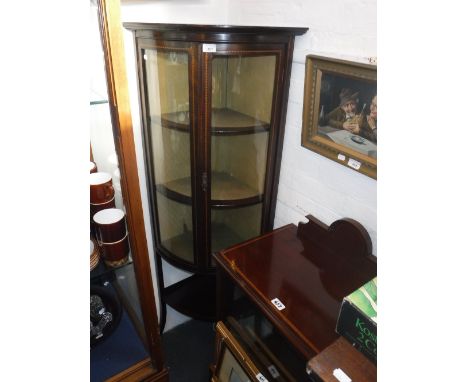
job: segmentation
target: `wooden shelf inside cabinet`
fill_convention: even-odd
[[[214,275],[204,275],[196,274],[165,288],[163,293],[165,302],[174,309],[181,313],[200,320],[215,321],[215,300],[216,280]]]
[[[256,119],[243,113],[227,108],[222,108],[218,109],[214,109],[213,112],[211,122],[211,135],[238,135],[251,134],[268,131],[270,128],[270,124]],[[163,127],[173,129],[184,132],[189,132],[189,120],[187,112],[175,112],[171,113],[166,113],[162,114],[161,121]]]
[[[161,243],[164,248],[165,249],[178,258],[193,264],[194,251],[193,253],[193,231],[186,231],[186,232],[168,239]],[[235,243],[236,243],[242,240],[234,231],[224,224],[212,223],[211,227],[212,243],[212,248],[216,248],[220,250],[228,247]]]
[[[257,191],[229,174],[221,172],[213,172],[211,175],[212,179],[211,186],[211,207],[238,207],[250,205],[261,202],[264,195],[259,195]],[[182,178],[162,184],[156,186],[157,191],[169,198],[176,201],[187,204],[192,204],[191,191],[191,177]]]
[[[228,108],[223,108],[221,109],[214,109],[213,111],[211,120],[212,134],[219,135],[227,135],[250,134],[267,131],[270,129],[270,125],[266,122],[260,121],[250,116]]]
[[[262,195],[259,195],[257,190],[254,189],[229,174],[221,172],[212,172],[211,177],[211,206],[219,207],[228,206],[234,206],[234,207],[254,204],[262,201]]]
[[[192,203],[191,190],[191,178],[189,177],[177,179],[163,184],[156,184],[156,191],[164,195],[168,198],[175,201],[189,205],[193,204]]]

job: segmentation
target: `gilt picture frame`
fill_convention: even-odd
[[[306,56],[302,133],[301,142],[302,146],[345,166],[377,180],[377,65],[366,64],[312,55]]]
[[[226,327],[223,322],[219,321],[216,326],[216,346],[217,360],[211,380],[213,382],[239,382],[249,380],[260,380],[264,377],[246,352]]]

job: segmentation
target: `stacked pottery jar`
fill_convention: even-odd
[[[91,240],[90,247],[90,265],[91,271],[98,265],[100,258],[99,248],[95,239],[94,225],[93,224],[93,223],[91,218],[90,220],[90,242]],[[98,171],[97,166],[95,162],[90,160],[90,174],[95,173]],[[90,217],[92,218],[93,214],[93,206],[91,203],[90,213]]]
[[[97,243],[92,237],[90,240],[90,269],[91,271],[98,265],[99,261],[99,252]]]
[[[112,182],[112,178],[110,174],[103,172],[99,172],[95,163],[91,161],[90,164],[90,227],[91,239],[96,238],[96,229],[94,224],[92,218],[96,213],[103,209],[115,207],[115,201],[114,190]],[[99,258],[99,253],[103,251],[96,245],[98,252],[98,260]]]
[[[107,208],[111,208],[115,207],[115,199],[114,190],[112,182],[112,176],[105,172],[95,172],[90,174],[90,205],[91,219],[95,213]]]
[[[95,228],[96,237],[103,257],[106,264],[112,267],[116,267],[126,263],[128,260],[129,248],[128,235],[125,216],[125,212],[123,210],[116,208],[107,208],[98,212],[93,216],[93,220]]]
[[[94,173],[97,172],[97,167],[95,162],[91,161],[90,162],[90,173]]]

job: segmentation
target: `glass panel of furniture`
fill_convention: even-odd
[[[112,313],[112,318],[101,333],[96,329],[99,325],[99,318],[92,316],[92,322],[94,326],[91,338],[90,365],[90,374],[91,380],[102,380],[113,376],[132,366],[137,363],[149,358],[140,301],[138,295],[133,261],[131,253],[125,263],[115,267],[108,266],[102,256],[102,250],[99,250],[100,256],[99,262],[96,267],[91,270],[90,275],[91,296],[98,296],[101,300],[106,311]],[[90,138],[92,158],[96,165],[98,171],[111,174],[114,191],[115,206],[125,211],[122,197],[119,168],[115,150],[111,119],[108,100],[104,100],[99,97],[90,100]],[[104,63],[97,61],[102,77],[104,78]],[[96,36],[99,38],[97,20],[97,8],[94,7],[96,27]],[[97,91],[91,93],[92,97],[107,90],[93,88]],[[118,309],[109,307],[110,303],[115,303]],[[131,353],[123,351],[129,347],[133,348]],[[120,357],[124,353],[128,357]],[[96,41],[99,46],[101,41]]]
[[[224,321],[226,328],[238,342],[243,351],[251,358],[257,367],[268,380],[295,382],[305,382],[310,381],[306,374],[304,366],[308,360],[298,352],[257,308],[245,296],[241,301],[237,301],[231,312],[234,316],[228,316]]]
[[[100,263],[91,262],[90,285],[91,307],[91,337],[90,372],[91,380],[107,380],[150,379],[167,380],[167,370],[163,365],[157,315],[147,248],[142,216],[139,183],[131,180],[137,172],[134,155],[132,126],[124,122],[127,116],[128,102],[126,77],[120,72],[114,70],[113,64],[123,60],[121,26],[119,10],[120,4],[118,0],[91,0],[90,4],[92,56],[92,73],[90,106],[91,110],[90,142],[91,160],[95,162],[98,172],[107,172],[112,180],[114,205],[125,212],[126,227],[124,240],[128,239],[130,247],[128,259],[112,266],[104,261],[102,248],[105,244],[94,241],[99,250]],[[99,204],[91,204],[91,211],[96,212],[95,208]],[[112,325],[104,326],[110,318]],[[96,231],[91,229],[92,240],[97,238],[92,236]]]
[[[162,326],[164,322],[165,304],[193,317],[212,320],[214,316],[214,265],[210,254],[272,229],[274,216],[294,40],[295,36],[305,33],[306,28],[289,28],[125,23],[124,26],[134,32],[138,72],[146,170],[156,252],[156,257],[163,309]],[[169,263],[195,275],[167,288],[163,285],[162,258]]]
[[[191,128],[189,106],[189,78],[188,55],[187,51],[181,51],[164,47],[164,48],[145,49],[143,55],[147,94],[147,104],[148,136],[150,140],[151,159],[153,164],[153,177],[157,193],[156,202],[157,220],[159,224],[160,243],[162,248],[184,262],[194,264],[192,210],[191,169],[191,158],[190,154],[191,140]]]

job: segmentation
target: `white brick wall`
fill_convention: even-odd
[[[315,0],[311,1],[303,0],[282,1],[278,0],[256,1],[250,0],[228,1],[227,24],[294,26],[309,27],[309,31],[304,35],[296,38],[291,77],[284,143],[275,222],[275,227],[303,221],[306,214],[312,214],[328,224],[341,217],[350,217],[360,222],[368,231],[372,239],[375,255],[377,242],[376,195],[376,181],[301,147],[302,110],[306,55],[311,53],[363,62],[367,62],[369,57],[377,57],[376,36],[376,0]]]

